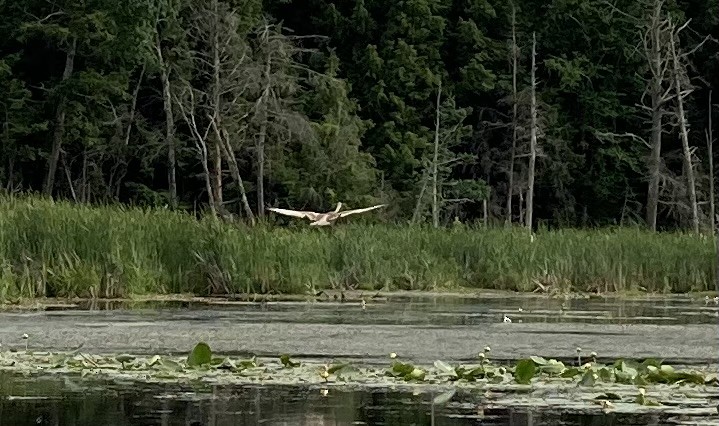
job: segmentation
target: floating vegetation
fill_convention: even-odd
[[[187,365],[191,367],[196,366],[200,366],[204,365],[211,364],[212,360],[212,354],[210,346],[203,342],[199,342],[193,349],[188,356],[187,361]]]
[[[617,404],[635,404],[645,407],[659,407],[676,404],[677,395],[694,396],[710,393],[719,394],[719,380],[716,372],[680,370],[654,359],[648,359],[641,362],[619,359],[607,365],[592,361],[579,366],[566,365],[560,361],[536,356],[520,360],[516,363],[502,364],[488,360],[489,348],[481,352],[476,364],[456,365],[439,359],[430,366],[418,365],[391,354],[388,367],[371,367],[356,366],[346,362],[314,363],[293,361],[287,353],[274,360],[242,359],[214,355],[206,342],[199,342],[185,357],[156,355],[148,356],[125,354],[111,356],[83,353],[0,352],[0,369],[21,374],[79,374],[83,377],[89,377],[120,381],[157,382],[197,382],[213,384],[245,384],[250,383],[295,385],[342,386],[364,386],[393,388],[409,386],[420,391],[424,388],[439,392],[432,398],[436,405],[448,404],[457,391],[507,392],[544,393],[552,389],[574,389],[589,396],[585,399],[608,410]]]

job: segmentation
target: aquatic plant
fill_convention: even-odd
[[[282,354],[280,357],[280,361],[286,369],[287,368],[292,368],[301,366],[301,363],[292,361],[289,354]]]
[[[29,335],[26,333],[25,332],[22,336],[23,341],[24,339],[25,345],[25,349],[26,353],[28,351]]]
[[[212,352],[210,348],[207,344],[203,342],[199,342],[192,350],[188,356],[187,361],[188,366],[196,367],[211,363],[212,359]]]
[[[579,366],[568,366],[557,360],[534,356],[511,363],[491,361],[485,356],[481,364],[456,365],[440,360],[435,361],[432,366],[422,366],[395,356],[390,358],[389,366],[383,368],[357,366],[346,362],[313,363],[293,361],[287,353],[274,360],[260,362],[257,358],[241,359],[224,356],[215,356],[207,343],[201,341],[191,349],[186,356],[147,356],[128,354],[106,356],[81,352],[57,353],[0,352],[0,370],[19,372],[23,374],[75,374],[79,372],[81,377],[101,377],[105,380],[119,380],[216,383],[221,384],[263,383],[317,385],[326,390],[328,386],[361,385],[392,387],[403,385],[432,389],[432,402],[436,405],[447,405],[459,389],[473,389],[501,391],[524,389],[528,392],[545,391],[550,388],[575,388],[588,395],[605,410],[611,409],[614,403],[637,404],[647,407],[662,407],[664,400],[671,401],[683,386],[694,394],[715,393],[719,383],[716,372],[709,372],[680,370],[654,359],[640,361],[618,359],[609,364],[589,362]]]
[[[358,288],[370,290],[415,290],[461,288],[476,288],[556,292],[579,291],[603,292],[624,291],[679,292],[708,290],[714,287],[714,246],[712,240],[683,233],[652,233],[633,228],[582,230],[538,230],[536,241],[530,242],[525,230],[504,228],[437,229],[413,226],[344,224],[328,232],[304,227],[257,226],[253,228],[196,218],[180,212],[110,206],[94,207],[31,197],[2,197],[0,206],[0,301],[47,296],[66,297],[121,297],[150,294],[306,293],[313,294],[323,288]]]
[[[646,359],[641,362],[619,359],[610,364],[590,362],[578,367],[566,365],[558,360],[533,356],[518,361],[514,364],[500,364],[486,360],[481,364],[453,365],[441,360],[435,361],[432,367],[425,367],[393,357],[388,369],[376,370],[369,368],[361,369],[346,362],[320,364],[321,377],[326,379],[343,371],[364,372],[377,377],[381,375],[407,381],[423,381],[431,375],[431,381],[505,383],[514,382],[527,385],[538,380],[557,380],[573,382],[581,386],[592,386],[598,383],[611,383],[644,386],[655,384],[681,385],[686,384],[719,386],[719,380],[716,373],[707,374],[697,371],[678,370],[655,359]],[[14,352],[0,353],[0,360],[13,360],[8,365],[0,364],[3,368],[21,365],[33,365],[39,368],[52,369],[66,367],[73,369],[93,369],[100,368],[144,371],[156,369],[188,372],[193,371],[228,370],[232,372],[240,372],[247,369],[275,367],[272,363],[260,364],[255,357],[248,359],[232,359],[228,357],[214,357],[208,343],[200,342],[183,358],[156,355],[149,357],[127,354],[108,357],[78,352],[52,354],[48,353],[25,354]],[[314,369],[317,365],[292,361],[288,354],[282,354],[276,367],[291,375],[294,369],[302,375],[303,367]]]

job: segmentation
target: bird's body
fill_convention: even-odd
[[[310,226],[328,226],[333,224],[338,219],[353,214],[361,213],[384,207],[386,204],[377,205],[370,207],[358,209],[348,210],[341,212],[342,203],[338,202],[336,209],[332,212],[320,213],[308,211],[300,211],[277,208],[268,208],[268,210],[276,213],[299,218],[306,218],[311,221]]]

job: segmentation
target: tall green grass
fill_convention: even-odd
[[[186,214],[162,210],[148,210],[113,207],[93,207],[37,198],[0,197],[0,300],[45,296],[68,297],[112,297],[147,294],[190,293],[200,295],[243,292],[301,293],[331,287],[374,289],[441,289],[461,287],[531,291],[539,284],[561,290],[605,292],[635,290],[659,292],[705,291],[713,287],[714,253],[712,240],[683,233],[654,234],[637,229],[567,230],[538,232],[533,243],[525,230],[457,227],[441,230],[422,227],[353,224],[351,219],[332,228],[308,228],[304,222],[291,227],[263,226],[254,228],[196,219]]]

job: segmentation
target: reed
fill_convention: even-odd
[[[94,207],[31,197],[5,197],[0,197],[0,300],[48,296],[59,297],[116,297],[153,294],[190,293],[198,295],[246,292],[306,293],[331,288],[430,290],[472,288],[531,291],[542,285],[552,290],[615,292],[633,291],[666,292],[704,291],[713,288],[715,254],[711,238],[699,237],[686,233],[652,233],[634,228],[540,231],[533,242],[525,230],[504,228],[489,229],[460,226],[437,230],[422,226],[358,224],[348,221],[331,228],[310,228],[305,225],[248,227],[195,218],[185,213],[122,207]]]

